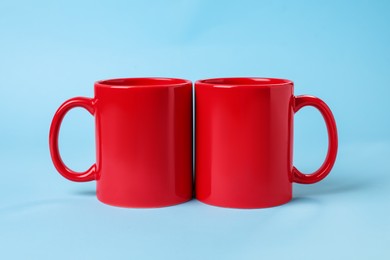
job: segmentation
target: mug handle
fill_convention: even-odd
[[[313,96],[305,95],[296,96],[294,101],[294,113],[298,112],[302,107],[307,106],[312,106],[319,110],[323,117],[325,121],[327,129],[328,137],[328,149],[326,159],[318,170],[311,174],[304,174],[295,167],[293,167],[292,173],[293,181],[297,183],[306,184],[310,184],[318,182],[325,178],[331,170],[335,162],[337,153],[338,145],[338,138],[336,124],[334,117],[330,109],[325,102],[318,98]]]
[[[79,182],[84,182],[91,181],[96,179],[96,164],[93,164],[87,171],[83,172],[77,172],[73,171],[66,166],[61,158],[58,145],[58,139],[60,127],[64,117],[69,110],[76,107],[82,107],[84,108],[93,115],[95,111],[95,100],[90,98],[80,97],[76,97],[70,99],[66,101],[59,107],[54,116],[51,124],[49,138],[49,144],[51,156],[53,162],[55,167],[61,175],[68,179],[72,181]]]

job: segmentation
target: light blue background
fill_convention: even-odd
[[[0,259],[390,259],[390,116],[390,1],[60,1],[32,1],[0,0],[0,243]],[[294,185],[294,201],[276,208],[253,210],[235,210],[208,206],[194,200],[178,206],[158,209],[128,209],[111,207],[96,201],[94,183],[73,183],[62,178],[53,167],[48,150],[48,131],[53,114],[62,102],[74,96],[93,96],[93,82],[102,78],[160,76],[186,78],[193,80],[210,77],[237,76],[287,77],[295,82],[295,93],[316,95],[326,101],[333,111],[337,121],[340,141],[338,161],[327,179],[315,185]],[[94,161],[94,120],[85,110],[77,109],[70,112],[63,122],[60,142],[63,158],[74,170],[86,170]],[[306,172],[316,170],[325,156],[327,143],[325,127],[319,112],[307,107],[296,115],[295,130],[295,166]]]

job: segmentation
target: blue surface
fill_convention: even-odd
[[[390,1],[154,1],[147,3],[132,1],[16,1],[1,0],[0,5],[0,186],[0,259],[303,259],[390,259],[390,119],[390,82]],[[316,95],[328,103],[335,115],[338,125],[340,143],[338,161],[327,179],[315,185],[294,185],[294,201],[279,207],[255,210],[239,210],[211,207],[195,201],[172,207],[157,209],[125,209],[102,205],[95,197],[95,183],[71,183],[57,174],[51,162],[48,149],[48,131],[53,114],[62,102],[73,96],[93,96],[93,82],[100,79],[138,76],[161,76],[187,78],[193,80],[210,77],[235,76],[258,76],[290,78],[296,83],[295,93]],[[63,158],[74,170],[84,170],[94,162],[94,119],[85,111],[77,109],[70,112],[63,124],[60,142]],[[327,141],[324,123],[316,110],[308,108],[297,113],[295,123],[295,165],[307,172],[315,170],[325,157]]]

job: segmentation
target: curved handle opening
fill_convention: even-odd
[[[307,106],[312,106],[319,110],[324,119],[327,128],[328,138],[328,149],[327,154],[325,160],[318,170],[310,174],[305,174],[301,172],[295,167],[293,167],[292,174],[294,182],[304,184],[310,184],[318,182],[325,178],[330,172],[335,162],[337,154],[338,144],[338,138],[336,124],[334,117],[330,109],[325,102],[318,98],[313,96],[304,95],[295,97],[294,112],[298,112],[302,107]]]
[[[92,165],[89,169],[84,172],[76,172],[68,168],[63,161],[60,154],[58,140],[61,124],[67,112],[73,108],[77,107],[81,107],[86,109],[90,113],[94,116],[95,108],[95,104],[94,99],[82,97],[76,97],[66,101],[59,107],[54,116],[51,124],[49,138],[49,144],[51,157],[54,165],[58,172],[63,176],[68,179],[72,181],[79,182],[84,182],[91,181],[96,179],[96,164]]]

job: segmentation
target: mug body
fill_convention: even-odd
[[[99,200],[105,203],[117,206],[134,207],[156,207],[173,205],[190,200],[192,196],[192,85],[190,81],[178,79],[158,78],[129,78],[100,81],[95,83],[95,99],[96,141],[97,157],[96,166],[97,196]]]
[[[266,78],[222,78],[196,81],[195,87],[195,141],[196,145],[195,188],[196,198],[205,203],[218,206],[237,208],[259,208],[275,206],[288,202],[292,197],[292,184],[293,118],[293,84],[290,80]]]

